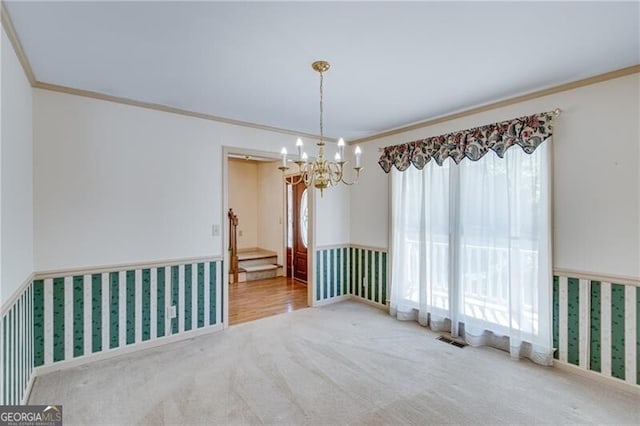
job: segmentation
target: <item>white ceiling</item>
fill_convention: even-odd
[[[640,63],[640,3],[584,2],[463,2],[258,2],[9,2],[7,8],[35,75],[39,81],[176,107],[213,115],[315,134],[319,133],[319,77],[309,66],[316,59],[326,59],[333,65],[325,76],[325,134],[353,139],[460,110]]]

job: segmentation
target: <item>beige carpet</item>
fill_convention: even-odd
[[[536,423],[565,424],[640,424],[640,397],[612,388],[590,379],[523,361],[512,361],[506,353],[487,348],[459,348],[437,341],[434,333],[413,323],[396,321],[380,310],[354,302],[345,302],[320,308],[302,310],[232,327],[226,331],[38,377],[30,399],[31,404],[64,404],[64,425],[129,424],[202,424],[215,425],[238,424],[300,424],[323,425],[348,424],[531,424]]]

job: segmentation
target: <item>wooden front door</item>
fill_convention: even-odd
[[[307,283],[307,257],[308,235],[308,193],[304,183],[299,183],[295,185],[287,184],[287,191],[288,232],[287,239],[287,276],[292,277],[303,282]]]

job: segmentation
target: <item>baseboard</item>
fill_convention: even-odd
[[[565,371],[598,381],[598,382],[612,386],[624,391],[630,392],[640,396],[640,385],[634,385],[613,377],[609,377],[590,370],[586,370],[575,365],[560,361],[554,359],[553,363],[553,367]]]
[[[388,313],[389,309],[388,305],[386,305],[366,299],[359,296],[354,295],[350,295],[352,300],[353,300],[375,307],[384,311]]]
[[[35,370],[31,372],[30,378],[26,388],[20,404],[23,405],[27,405],[32,389],[36,380],[36,374]]]
[[[224,329],[223,324],[215,325],[173,335],[159,338],[154,340],[114,349],[73,359],[62,361],[47,365],[36,367],[32,376],[37,376],[71,368],[128,354],[177,342],[220,331]]]
[[[326,299],[319,301],[315,301],[313,306],[316,307],[323,306],[351,299],[351,295],[342,295],[340,296],[336,296],[332,298]]]

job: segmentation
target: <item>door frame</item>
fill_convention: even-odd
[[[223,280],[222,284],[223,294],[223,324],[225,329],[229,327],[228,315],[229,309],[229,252],[227,248],[227,243],[229,235],[229,225],[227,221],[229,181],[228,171],[229,155],[253,156],[272,159],[276,162],[282,158],[278,153],[230,146],[221,145],[221,178],[222,188],[221,195],[220,226],[221,232],[219,248],[223,256]],[[314,257],[316,236],[315,215],[316,201],[315,190],[309,190],[308,195],[308,219],[309,223],[307,261],[307,306],[315,306],[313,295],[315,291],[315,255]],[[281,185],[283,203],[280,210],[286,219],[286,185],[283,178]],[[286,225],[284,218],[282,228],[284,261],[286,262]],[[293,166],[287,175],[298,174]]]

